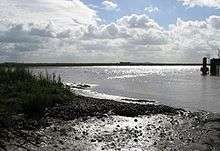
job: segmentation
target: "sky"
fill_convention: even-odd
[[[217,51],[220,46],[220,0],[123,0],[27,0],[0,0],[0,62],[77,62],[118,62],[122,61],[139,62],[151,62],[196,63],[201,62],[201,57],[217,57]]]

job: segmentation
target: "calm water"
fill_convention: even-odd
[[[86,83],[94,85],[92,88],[89,88],[91,93],[95,92],[99,94],[107,94],[111,95],[135,98],[142,99],[146,99],[155,100],[162,104],[170,105],[176,107],[181,107],[186,109],[197,110],[203,110],[220,113],[220,77],[213,77],[209,76],[203,77],[200,73],[200,66],[171,66],[167,67],[163,66],[139,66],[135,67],[130,67],[57,67],[37,68],[33,69],[38,72],[47,70],[47,72],[52,73],[60,74],[62,78],[63,82],[74,83]]]

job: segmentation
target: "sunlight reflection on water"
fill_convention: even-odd
[[[90,91],[95,91],[96,93],[128,97],[132,98],[156,100],[163,104],[169,105],[177,107],[181,107],[193,110],[205,110],[219,113],[220,103],[220,77],[213,77],[209,76],[203,77],[200,72],[200,66],[133,66],[129,67],[127,66],[123,67],[119,66],[113,66],[109,67],[58,67],[36,68],[33,70],[37,72],[46,70],[50,73],[60,74],[62,78],[63,82],[76,83],[85,83],[94,84],[97,86],[89,88]]]

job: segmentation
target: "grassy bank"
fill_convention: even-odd
[[[178,113],[181,109],[176,109],[168,106],[162,105],[157,105],[151,104],[145,105],[125,103],[102,99],[97,99],[86,97],[80,96],[76,96],[61,82],[61,78],[54,75],[56,74],[49,75],[47,74],[43,76],[42,74],[34,75],[29,70],[22,68],[0,68],[0,108],[1,114],[18,114],[22,113],[30,117],[34,117],[38,116],[40,117],[45,114],[45,109],[48,108],[47,113],[54,117],[59,117],[67,119],[72,119],[83,116],[93,116],[106,114],[110,111],[116,115],[127,116],[135,116],[147,114],[156,114],[160,113],[169,114],[174,114]]]
[[[9,68],[1,67],[0,70],[0,111],[1,115],[8,114],[10,115],[23,113],[28,116],[39,116],[43,115],[45,109],[53,106],[57,104],[62,104],[66,102],[71,99],[73,95],[68,88],[65,87],[62,83],[60,77],[56,77],[55,74],[51,75],[44,75],[40,74],[36,75],[32,74],[29,70],[20,67]]]

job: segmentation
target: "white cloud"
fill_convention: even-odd
[[[96,25],[99,19],[97,16],[95,11],[89,8],[85,5],[79,0],[36,0],[32,1],[26,0],[1,0],[0,3],[0,62],[10,60],[18,61],[22,60],[39,61],[46,61],[57,60],[53,57],[60,57],[67,47],[68,50],[69,48],[74,49],[74,41],[72,40],[70,45],[68,40],[68,42],[64,42],[63,39],[72,39],[80,34],[82,28],[88,25]]]
[[[159,8],[158,7],[148,6],[150,7],[145,7],[145,9],[144,10],[150,13],[158,12],[159,10]]]
[[[210,16],[207,20],[207,21],[211,26],[212,27],[215,29],[220,30],[220,16]]]
[[[203,6],[218,8],[219,10],[220,6],[220,0],[177,0],[184,3],[182,4],[190,7],[194,7],[196,6],[205,7]]]
[[[158,45],[166,43],[166,38],[167,34],[164,31],[154,20],[150,19],[145,15],[136,15],[134,14],[130,16],[125,16],[118,20],[114,23],[106,24],[108,25],[94,26],[88,26],[83,36],[83,39],[110,39],[108,40],[115,39],[123,39],[128,43],[132,43],[136,45],[144,45],[149,44],[154,45]]]
[[[112,11],[117,9],[118,7],[119,6],[115,3],[111,1],[107,0],[105,1],[103,1],[102,4],[103,5],[105,10]]]
[[[20,24],[26,23],[43,24],[48,24],[48,22],[51,22],[55,24],[58,28],[62,28],[71,27],[73,28],[81,24],[96,24],[97,19],[96,12],[85,5],[79,0],[36,0],[32,1],[28,0],[1,0],[0,3],[0,18],[1,24],[13,23]]]
[[[169,61],[186,62],[199,62],[203,56],[208,55],[215,58],[217,48],[220,47],[220,43],[219,16],[211,16],[203,21],[185,21],[178,19],[175,25],[170,25],[170,29],[166,30],[159,26],[156,22],[145,15],[136,15],[134,14],[130,16],[125,16],[115,22],[106,25],[96,26],[90,26],[86,29],[82,39],[85,42],[81,46],[82,50],[85,45],[85,49],[91,48],[94,53],[98,50],[104,52],[106,51],[106,54],[113,53],[117,56],[119,52],[124,54],[120,57],[127,57],[127,60],[141,60],[137,57],[143,58],[147,58],[151,61],[155,61],[154,58],[159,58],[165,62]],[[91,46],[91,41],[95,41],[94,47]],[[90,44],[87,45],[88,40]]]
[[[117,21],[118,24],[124,26],[128,27],[129,28],[154,28],[161,29],[161,27],[153,20],[148,17],[149,16],[143,15],[139,15],[133,14],[129,16],[125,16],[118,20]]]
[[[214,20],[218,17],[216,16],[211,16],[205,21],[184,21],[180,19],[178,19],[176,25],[172,25],[170,26],[170,30],[169,32],[173,42],[175,45],[175,49],[184,56],[190,58],[195,58],[195,60],[199,61],[199,57],[200,58],[205,55],[210,55],[211,57],[215,57],[216,55],[216,50],[220,45],[220,31],[215,27],[219,27]],[[213,25],[212,21],[213,23],[214,21],[214,27]]]
[[[211,16],[203,21],[184,21],[180,19],[167,30],[164,29],[154,20],[145,15],[140,15],[134,14],[129,16],[125,16],[109,24],[101,24],[97,23],[97,18],[94,11],[85,6],[79,7],[84,4],[78,1],[68,1],[76,5],[78,11],[85,12],[84,8],[88,9],[89,16],[73,17],[81,14],[74,12],[77,14],[72,14],[73,18],[70,19],[72,24],[69,23],[64,16],[64,19],[55,12],[49,5],[52,0],[46,0],[49,4],[43,3],[43,6],[33,6],[25,0],[22,0],[23,4],[21,4],[22,10],[26,10],[27,16],[34,13],[26,8],[29,7],[32,11],[33,7],[37,7],[43,10],[46,5],[49,9],[49,15],[39,20],[35,20],[44,13],[42,12],[37,16],[33,16],[34,20],[30,19],[19,20],[16,24],[13,19],[14,17],[10,12],[1,15],[6,16],[7,20],[0,18],[0,22],[5,22],[1,24],[0,33],[0,62],[7,61],[44,62],[110,62],[121,61],[156,62],[158,59],[161,62],[193,62],[200,61],[201,57],[207,54],[215,57],[217,48],[220,47],[220,16]],[[51,11],[55,13],[54,20],[49,20],[52,15]],[[17,16],[23,16],[22,12],[16,7],[19,13]],[[8,0],[13,4],[12,2],[18,0]],[[69,10],[64,7],[64,11]],[[81,4],[78,7],[78,2]]]
[[[107,58],[112,61],[114,61],[110,59],[115,59],[115,56],[119,56],[124,57],[128,56],[132,58],[130,55],[129,51],[134,51],[138,52],[147,51],[144,49],[152,49],[148,51],[156,51],[160,50],[162,46],[167,44],[167,35],[161,27],[153,20],[149,18],[145,15],[133,15],[129,16],[126,16],[118,20],[114,23],[103,25],[93,25],[83,26],[77,30],[70,30],[70,29],[61,31],[57,30],[52,23],[50,23],[42,27],[34,24],[19,24],[11,26],[7,31],[2,31],[0,35],[0,42],[8,45],[1,50],[1,52],[14,51],[14,55],[13,56],[17,56],[18,61],[21,60],[26,60],[32,58],[32,61],[36,62],[41,61],[45,61],[41,57],[45,58],[47,55],[48,61],[53,59],[49,58],[54,56],[54,61],[60,60],[56,58],[64,57],[64,55],[62,54],[76,56],[72,58],[81,58],[83,62],[83,58],[88,61],[88,57],[92,60],[103,60],[103,62]],[[8,54],[8,57],[12,57],[11,53],[7,53],[3,55]],[[151,45],[154,47],[149,47],[145,45]],[[6,59],[10,60],[9,58]]]

